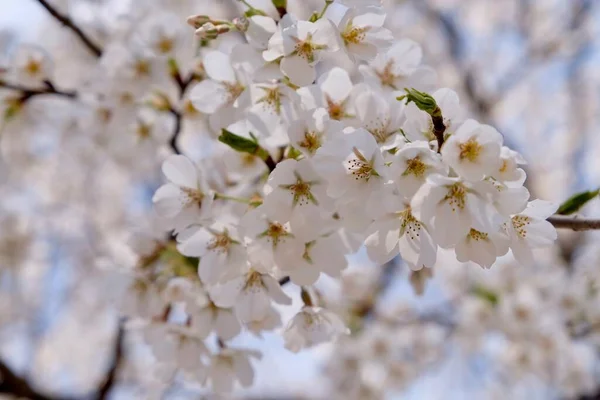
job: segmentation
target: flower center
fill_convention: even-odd
[[[306,149],[310,154],[314,154],[319,147],[321,146],[320,135],[315,132],[311,131],[306,131],[304,136],[304,140],[298,143],[299,147]]]
[[[471,228],[469,233],[468,235],[468,239],[471,239],[477,241],[486,241],[488,238],[488,234]]]
[[[422,161],[421,160],[419,155],[413,158],[406,161],[407,166],[402,176],[413,175],[418,178],[422,178],[425,174],[429,167],[429,166]]]
[[[421,222],[419,221],[413,216],[410,207],[398,214],[401,220],[401,225],[400,236],[406,234],[413,240],[419,237],[422,226]]]
[[[294,54],[304,59],[310,63],[313,63],[315,60],[315,51],[327,49],[327,45],[319,45],[312,42],[312,34],[309,33],[304,41],[298,38],[294,37],[291,38],[296,42],[293,54]]]
[[[25,72],[30,76],[34,76],[38,75],[41,71],[41,63],[38,61],[30,58],[24,68]]]
[[[258,100],[257,103],[263,103],[274,110],[276,114],[281,115],[281,100],[283,96],[280,92],[278,87],[271,88],[269,87],[259,87],[265,91],[265,95]]]
[[[137,135],[139,139],[144,140],[150,138],[152,130],[150,125],[143,123],[140,122],[137,127],[136,132]]]
[[[367,160],[361,152],[354,146],[353,151],[354,157],[350,158],[346,163],[347,170],[355,177],[355,180],[363,180],[368,182],[371,177],[379,175],[372,165],[372,161]]]
[[[146,60],[136,60],[136,61],[133,67],[134,71],[136,77],[147,77],[149,76],[151,72],[151,68],[150,63]]]
[[[352,26],[352,22],[349,22],[344,30],[341,35],[344,41],[345,45],[352,44],[359,44],[363,42],[366,37],[366,32],[371,28],[367,27],[363,27],[361,28]]]
[[[466,202],[466,190],[464,186],[460,183],[456,183],[449,187],[446,195],[441,202],[447,202],[451,208],[454,213],[457,208],[462,210],[465,206]]]
[[[328,112],[331,119],[336,120],[340,120],[347,117],[351,117],[345,111],[345,100],[340,103],[335,102],[330,96],[326,95],[325,94],[325,98],[327,105]]]
[[[225,82],[223,82],[223,86],[224,85],[229,96],[228,103],[232,103],[241,95],[245,88],[245,87],[238,82],[236,81],[235,83]]]
[[[314,263],[313,262],[312,259],[310,255],[310,250],[314,245],[317,242],[313,241],[310,241],[312,242],[305,243],[305,249],[302,257],[303,257],[304,260],[310,264]]]
[[[473,137],[466,142],[459,145],[460,150],[459,159],[462,161],[466,159],[471,162],[476,162],[478,157],[483,149],[483,148]]]
[[[293,197],[293,205],[306,205],[310,203],[317,205],[318,203],[311,191],[311,186],[318,182],[308,181],[304,181],[299,174],[295,173],[296,179],[296,183],[288,185],[279,185],[280,188],[287,190],[289,190]]]
[[[186,203],[187,205],[196,204],[201,207],[203,200],[205,196],[200,190],[184,187],[181,188],[182,192],[186,195]]]
[[[529,217],[521,215],[517,215],[512,217],[512,221],[513,227],[514,229],[521,238],[526,238],[527,234],[527,226],[530,224],[531,220]]]
[[[397,90],[395,83],[397,76],[393,73],[392,69],[394,65],[394,60],[389,60],[385,66],[382,71],[375,70],[374,72],[378,77],[380,81],[382,86],[387,86],[393,89],[393,90]]]
[[[159,52],[164,54],[168,53],[172,51],[174,47],[174,43],[172,39],[167,37],[162,36],[164,37],[161,37],[157,44],[157,48]]]
[[[262,233],[257,237],[262,238],[267,238],[267,241],[271,242],[274,247],[275,247],[282,241],[287,237],[292,237],[293,235],[289,233],[285,227],[279,223],[275,222],[269,222],[268,228]]]
[[[262,275],[257,271],[251,269],[246,276],[246,282],[244,288],[244,290],[256,291],[260,291],[264,289],[264,285],[262,279]]]
[[[228,252],[229,248],[233,241],[226,230],[224,232],[218,233],[213,233],[214,235],[207,247],[210,250],[214,250],[218,253],[224,253]]]

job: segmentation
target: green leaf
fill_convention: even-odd
[[[267,16],[267,14],[263,11],[259,9],[253,8],[251,8],[244,12],[244,16],[247,18],[258,15],[261,16]]]
[[[269,156],[268,152],[259,145],[257,139],[251,134],[252,138],[251,139],[237,135],[231,132],[226,129],[222,129],[222,133],[218,138],[219,141],[227,145],[233,149],[237,151],[251,154],[256,155],[265,161]]]
[[[484,287],[480,286],[475,286],[472,290],[472,294],[473,294],[477,297],[489,303],[493,306],[497,305],[499,301],[499,299],[498,295],[494,292]]]
[[[413,88],[411,89],[405,88],[406,95],[398,97],[397,96],[397,100],[406,102],[406,104],[413,102],[421,110],[426,112],[432,116],[437,113],[442,113],[437,105],[436,100],[432,96],[427,93],[419,91]]]
[[[593,191],[587,191],[576,194],[571,197],[561,204],[557,211],[557,214],[562,215],[568,215],[572,214],[576,212],[580,209],[588,202],[596,197],[600,194],[600,189]]]
[[[272,4],[277,8],[287,8],[287,0],[272,0]]]

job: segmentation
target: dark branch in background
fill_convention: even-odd
[[[179,90],[179,100],[183,99],[187,90],[196,77],[194,73],[190,72],[189,76],[184,79],[181,74],[176,64],[170,62],[171,71],[171,75]],[[181,132],[183,114],[172,106],[168,109],[175,119],[175,125],[173,133],[169,142],[171,148],[175,154],[181,154],[181,150],[177,143],[178,138]]]
[[[40,95],[54,95],[72,99],[74,99],[77,97],[77,93],[74,91],[68,91],[58,90],[51,82],[46,80],[42,83],[44,83],[44,87],[38,88],[31,88],[15,84],[7,83],[9,82],[0,81],[0,87],[5,88],[11,90],[18,91],[22,93],[20,100],[22,102],[26,101],[33,97]]]
[[[0,393],[13,395],[18,398],[24,398],[34,400],[85,400],[89,399],[106,400],[114,386],[116,381],[116,375],[123,359],[124,353],[124,339],[125,333],[123,325],[123,321],[121,321],[115,339],[111,364],[102,383],[98,388],[94,390],[92,395],[84,395],[80,397],[57,395],[55,396],[43,394],[35,388],[25,379],[16,374],[0,359]]]
[[[111,390],[115,386],[117,372],[122,362],[124,355],[124,339],[125,333],[123,325],[125,322],[120,320],[114,346],[112,360],[103,383],[98,390],[97,400],[103,400],[107,399]]]
[[[554,227],[559,228],[563,228],[570,229],[574,231],[600,230],[600,219],[587,219],[583,218],[573,217],[554,215],[547,219]]]
[[[79,28],[68,16],[64,15],[59,12],[51,5],[45,0],[37,0],[55,19],[74,32],[85,45],[96,57],[100,57],[102,54],[102,48],[98,45]]]

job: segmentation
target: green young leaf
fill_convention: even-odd
[[[287,6],[287,0],[272,0],[272,4],[277,8],[286,8]]]
[[[568,215],[572,214],[576,212],[580,209],[588,202],[596,197],[600,194],[600,189],[593,191],[587,191],[576,194],[571,197],[561,204],[557,211],[557,214],[562,215]]]
[[[222,129],[222,133],[218,138],[219,141],[227,145],[233,149],[237,151],[251,154],[256,155],[262,159],[262,160],[266,160],[269,156],[268,152],[259,145],[257,139],[251,134],[252,138],[251,139],[237,135],[225,129]]]
[[[494,292],[484,287],[480,286],[475,286],[472,290],[472,294],[473,294],[477,297],[489,303],[493,306],[497,305],[499,301],[499,299],[498,295]]]
[[[436,113],[442,113],[437,105],[436,100],[432,96],[427,93],[419,91],[413,88],[412,89],[404,88],[407,94],[403,96],[398,97],[397,100],[402,101],[404,100],[407,104],[413,101],[417,107],[421,110],[426,112],[432,116],[435,116]]]

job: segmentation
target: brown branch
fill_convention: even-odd
[[[115,342],[111,364],[102,383],[98,389],[94,390],[95,396],[89,395],[80,397],[54,396],[43,394],[36,389],[25,379],[15,374],[7,364],[0,360],[0,393],[10,394],[18,398],[24,398],[34,400],[74,400],[94,398],[98,400],[106,400],[116,381],[116,375],[121,364],[124,354],[124,334],[123,321],[120,321],[118,331],[115,338]]]
[[[5,363],[0,360],[0,393],[11,394],[18,398],[25,398],[35,400],[59,400],[52,397],[49,397],[39,392],[30,385],[28,381],[16,375]]]
[[[102,54],[102,48],[98,45],[90,38],[67,16],[62,14],[56,10],[53,6],[49,4],[47,0],[37,0],[55,19],[61,23],[66,27],[73,31],[84,44],[96,57],[100,57]]]
[[[37,88],[33,88],[27,87],[17,84],[0,81],[0,87],[5,88],[11,90],[18,91],[22,93],[20,100],[22,102],[26,101],[33,97],[40,95],[54,95],[63,97],[73,99],[77,98],[78,94],[74,91],[67,91],[59,90],[49,81],[47,80],[43,82],[45,87]]]
[[[559,228],[570,229],[574,231],[600,230],[600,219],[588,219],[584,218],[554,215],[547,219],[555,228]]]

